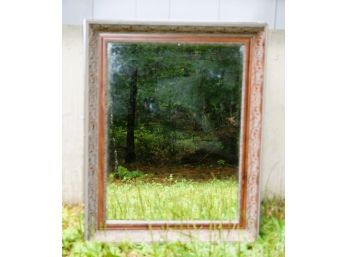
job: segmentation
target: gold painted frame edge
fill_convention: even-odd
[[[146,22],[105,21],[85,20],[84,25],[85,60],[85,105],[84,172],[85,226],[85,238],[104,242],[128,240],[136,242],[165,241],[185,241],[191,237],[204,241],[252,241],[256,239],[259,229],[260,197],[260,162],[261,140],[262,110],[262,92],[264,79],[265,45],[266,24],[262,23],[171,23]],[[250,70],[250,101],[248,118],[250,126],[248,130],[249,138],[247,142],[249,148],[246,199],[246,229],[224,229],[218,230],[205,229],[159,230],[154,231],[148,230],[108,230],[98,229],[98,99],[98,64],[99,60],[98,53],[98,34],[106,32],[150,32],[163,33],[167,32],[176,33],[219,33],[233,35],[247,35],[252,36],[252,56]]]

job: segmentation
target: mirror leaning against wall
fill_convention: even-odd
[[[108,173],[106,203],[107,220],[236,220],[238,213],[238,172],[242,84],[243,80],[243,46],[234,44],[132,43],[113,43],[107,45],[108,80],[107,99],[107,169]]]
[[[89,116],[86,128],[89,132],[86,171],[86,238],[105,241],[136,240],[144,241],[180,240],[188,236],[203,240],[252,241],[256,237],[258,228],[259,194],[258,190],[262,87],[264,52],[264,25],[228,27],[189,25],[103,24],[91,22],[86,25],[87,42],[88,66],[87,81],[89,105],[87,109]],[[151,33],[146,31],[151,26]]]

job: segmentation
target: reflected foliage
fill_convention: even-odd
[[[109,43],[108,48],[108,76],[109,81],[108,90],[108,166],[109,170],[115,170],[117,163],[195,164],[200,163],[222,163],[230,165],[238,165],[241,99],[243,51],[241,46],[237,45],[208,44],[200,45],[181,44]]]

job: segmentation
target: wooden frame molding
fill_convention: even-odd
[[[85,79],[86,85],[85,126],[85,239],[92,239],[106,242],[128,240],[136,242],[164,241],[171,240],[189,241],[193,238],[205,241],[254,241],[258,234],[260,201],[259,190],[261,135],[262,111],[262,96],[265,48],[265,36],[266,26],[262,24],[210,24],[196,23],[192,24],[176,23],[147,23],[86,21],[84,33],[85,37]],[[239,217],[236,222],[214,221],[146,221],[106,220],[105,210],[106,158],[105,150],[106,134],[106,109],[105,105],[106,93],[106,46],[108,42],[171,42],[194,43],[235,43],[244,45],[245,49],[243,76],[241,134],[239,176]]]

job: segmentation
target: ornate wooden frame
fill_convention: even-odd
[[[264,72],[265,38],[266,24],[245,24],[161,23],[153,23],[86,21],[84,26],[86,71],[85,76],[86,87],[85,124],[85,238],[102,241],[116,241],[129,240],[137,242],[143,242],[169,240],[189,241],[193,238],[205,241],[254,241],[258,234],[260,199],[259,191],[262,108],[262,93]],[[220,222],[192,221],[188,222],[140,221],[109,221],[105,219],[105,181],[106,177],[105,164],[105,97],[106,43],[111,41],[142,42],[220,42],[239,43],[245,45],[245,55],[241,135],[239,183],[240,187],[240,214],[238,222]]]

